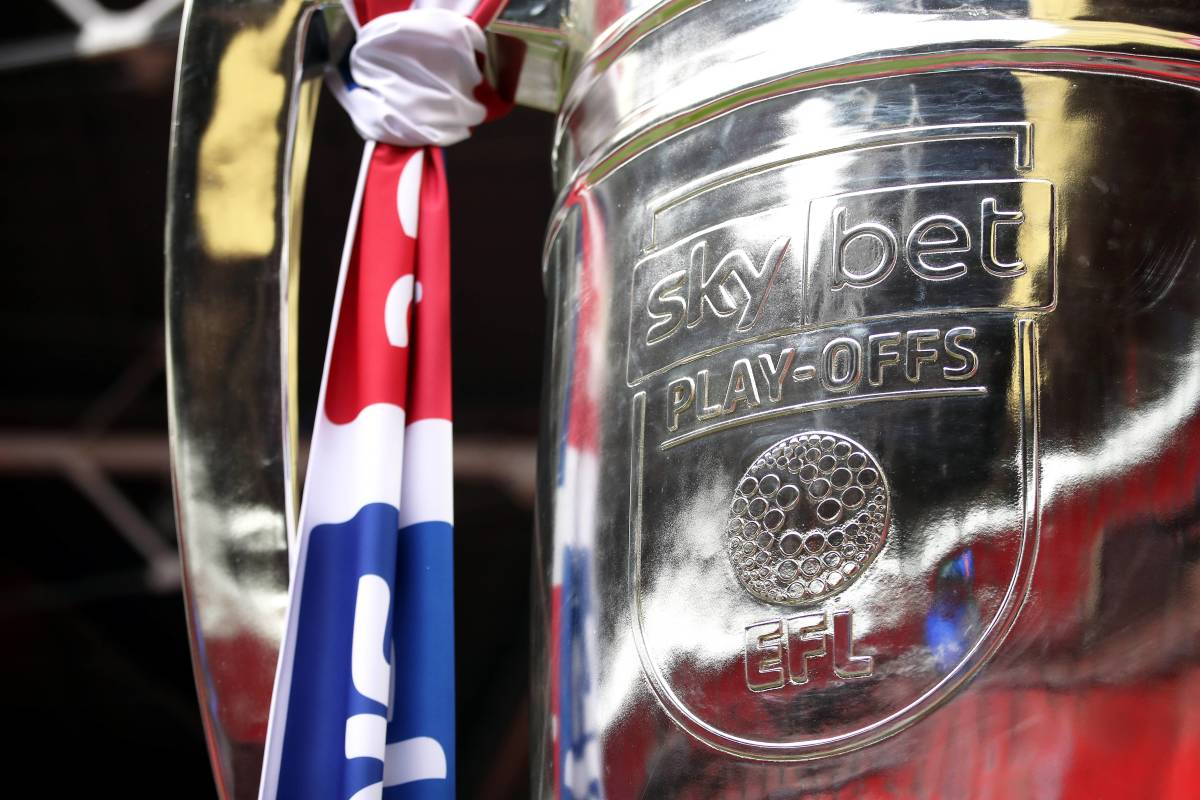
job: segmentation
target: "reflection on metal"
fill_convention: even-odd
[[[521,43],[515,50],[521,54],[520,73],[517,82],[515,98],[519,104],[551,112],[558,111],[565,88],[565,57],[568,51],[563,23],[568,0],[509,0],[498,19],[489,26],[489,66],[502,65],[505,60],[512,60],[513,49],[504,43],[505,38]]]
[[[1200,578],[1194,530],[1200,483],[1196,232],[1200,156],[1183,133],[1200,123],[1200,15],[1174,2],[1131,10],[1115,3],[970,3],[936,8],[889,2],[707,2],[571,3],[564,31],[566,76],[555,153],[561,201],[545,250],[552,339],[540,478],[537,620],[544,628],[535,659],[535,792],[539,797],[823,794],[945,796],[1058,793],[1086,773],[1098,789],[1186,796],[1200,714],[1170,712],[1185,687],[1200,685]],[[1091,757],[1099,719],[1107,731],[1159,743],[1123,761]],[[1121,692],[1155,710],[1129,715]]]
[[[295,456],[297,450],[295,349],[300,211],[321,73],[351,43],[347,20],[337,3],[314,0],[195,0],[187,6],[180,48],[171,154],[167,243],[168,362],[173,471],[194,664],[220,795],[231,799],[255,796],[288,580],[287,545],[292,535],[297,494]],[[560,2],[513,2],[490,40],[501,72],[527,64],[526,77],[516,88],[522,101],[545,108],[557,107],[561,92]],[[512,465],[513,452],[497,463],[490,448],[473,458],[470,445],[459,450],[462,476],[494,477],[493,463]],[[527,481],[509,477],[513,494],[528,503],[533,494]]]
[[[504,53],[503,39],[511,39],[521,43],[521,62],[515,97],[517,103],[529,107],[552,112],[557,110],[562,100],[565,46],[561,32],[556,28],[547,28],[520,22],[509,21],[506,16],[491,23],[487,32],[490,40],[489,49],[494,53]]]
[[[828,792],[977,796],[1000,785],[1020,796],[1096,775],[1099,788],[1181,797],[1200,718],[1177,699],[1200,685],[1200,577],[1195,536],[1200,465],[1196,232],[1200,66],[1200,14],[1180,2],[1132,9],[1110,1],[1045,4],[982,0],[927,10],[891,0],[798,0],[748,5],[737,0],[578,2],[513,6],[490,34],[503,66],[525,50],[520,99],[560,113],[553,157],[562,197],[546,243],[550,350],[539,478],[532,717],[536,795],[621,797]],[[292,496],[288,302],[297,270],[291,254],[311,109],[302,96],[304,43],[316,27],[310,2],[195,2],[182,46],[168,235],[172,446],[197,672],[223,797],[253,794],[283,598]],[[1089,739],[1112,729],[1156,744],[1134,759],[1089,759]],[[243,148],[256,163],[235,169]]]
[[[246,2],[197,0],[189,5],[181,43],[171,153],[167,238],[168,375],[172,456],[185,591],[198,687],[219,794],[227,799],[256,797],[269,702],[288,584],[287,545],[294,522],[296,433],[294,429],[296,241],[319,69],[306,69],[306,60],[320,56],[345,17],[304,0]]]
[[[276,241],[278,180],[286,174],[280,161],[287,157],[280,140],[291,132],[276,119],[287,106],[288,95],[294,88],[276,64],[285,43],[294,36],[302,0],[290,0],[260,25],[247,26],[230,39],[221,57],[212,98],[212,110],[200,141],[195,203],[201,240],[209,257],[215,260],[261,257],[269,254]]]

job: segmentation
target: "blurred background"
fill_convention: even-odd
[[[127,797],[162,796],[165,776],[174,798],[215,797],[193,682],[179,581],[167,445],[163,337],[163,244],[167,156],[180,0],[30,0],[7,7],[0,35],[0,173],[4,180],[0,233],[9,265],[0,274],[0,488],[7,528],[0,566],[0,715],[21,741],[6,760],[31,782],[50,783],[52,797],[104,787]],[[553,117],[521,108],[447,151],[453,226],[456,467],[456,586],[488,594],[493,614],[486,625],[458,625],[473,641],[457,646],[459,669],[458,781],[461,796],[492,798],[528,796],[529,565],[543,329],[539,250],[552,199],[549,159]],[[301,431],[311,430],[336,274],[362,143],[331,96],[321,99],[309,177],[301,259]],[[504,187],[504,207],[495,206],[497,186]]]

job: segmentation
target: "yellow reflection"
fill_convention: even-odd
[[[1033,149],[1034,175],[1051,179],[1056,188],[1053,213],[1057,220],[1069,219],[1070,209],[1063,206],[1064,197],[1069,196],[1068,187],[1090,172],[1097,126],[1093,115],[1076,112],[1071,96],[1072,82],[1063,76],[1016,71],[1014,75],[1022,89],[1027,119],[1033,122],[1034,142]],[[1124,36],[1132,36],[1134,41],[1146,41],[1152,30],[1123,25],[1098,24],[1093,36],[1078,37],[1089,23],[1071,25],[1072,44],[1110,44]],[[1075,20],[1087,17],[1091,0],[1030,0],[1030,17],[1036,19]],[[1066,232],[1062,225],[1055,225],[1053,251],[1062,252]],[[1064,44],[1062,36],[1042,42],[1030,42],[1030,46]],[[1041,386],[1047,381],[1049,374],[1043,372],[1035,376]],[[1041,370],[1049,370],[1050,362],[1041,362]],[[1019,403],[1015,397],[1011,399],[1014,410]]]
[[[1176,48],[1191,38],[1186,33],[1169,31],[1151,26],[1095,20],[1096,11],[1091,0],[1029,0],[1029,19],[1048,21],[1070,21],[1071,25],[1060,28],[1054,36],[1040,40],[1031,40],[1027,46],[1066,47],[1123,47],[1142,46]]]
[[[300,86],[297,104],[297,122],[295,126],[289,189],[287,195],[288,240],[285,267],[287,271],[286,290],[286,383],[288,418],[288,468],[293,478],[286,482],[290,490],[288,514],[293,524],[298,521],[300,483],[298,462],[299,446],[298,429],[299,409],[298,405],[299,379],[298,373],[300,245],[306,179],[321,84],[318,79],[309,79]],[[294,524],[288,528],[293,537],[298,532]]]
[[[220,60],[213,113],[201,142],[199,153],[196,211],[204,247],[214,258],[245,258],[268,255],[276,239],[276,209],[280,158],[281,116],[287,104],[287,82],[281,71],[281,61],[303,0],[292,0],[282,3],[272,18],[262,27],[246,29],[233,38]]]

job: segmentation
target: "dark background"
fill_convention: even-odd
[[[175,561],[175,535],[168,466],[163,349],[163,234],[176,18],[168,18],[148,44],[82,60],[70,54],[78,29],[48,1],[8,10],[0,39],[0,170],[3,180],[0,234],[5,259],[0,279],[0,483],[5,547],[0,560],[0,714],[17,743],[6,748],[12,783],[40,783],[42,797],[108,789],[123,797],[215,797],[194,688]],[[528,603],[534,442],[537,430],[543,329],[539,249],[552,198],[549,159],[552,117],[521,108],[446,152],[452,196],[456,438],[479,456],[456,476],[456,585],[487,593],[491,612],[486,624],[458,625],[458,783],[463,797],[528,796]],[[321,98],[305,211],[301,305],[301,431],[311,428],[331,301],[361,143],[331,96]],[[109,9],[137,6],[133,0],[105,0]]]

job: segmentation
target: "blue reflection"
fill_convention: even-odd
[[[975,574],[972,551],[968,549],[944,563],[939,569],[934,589],[934,600],[925,621],[925,639],[940,672],[946,673],[958,665],[977,636],[979,613],[973,590]]]

